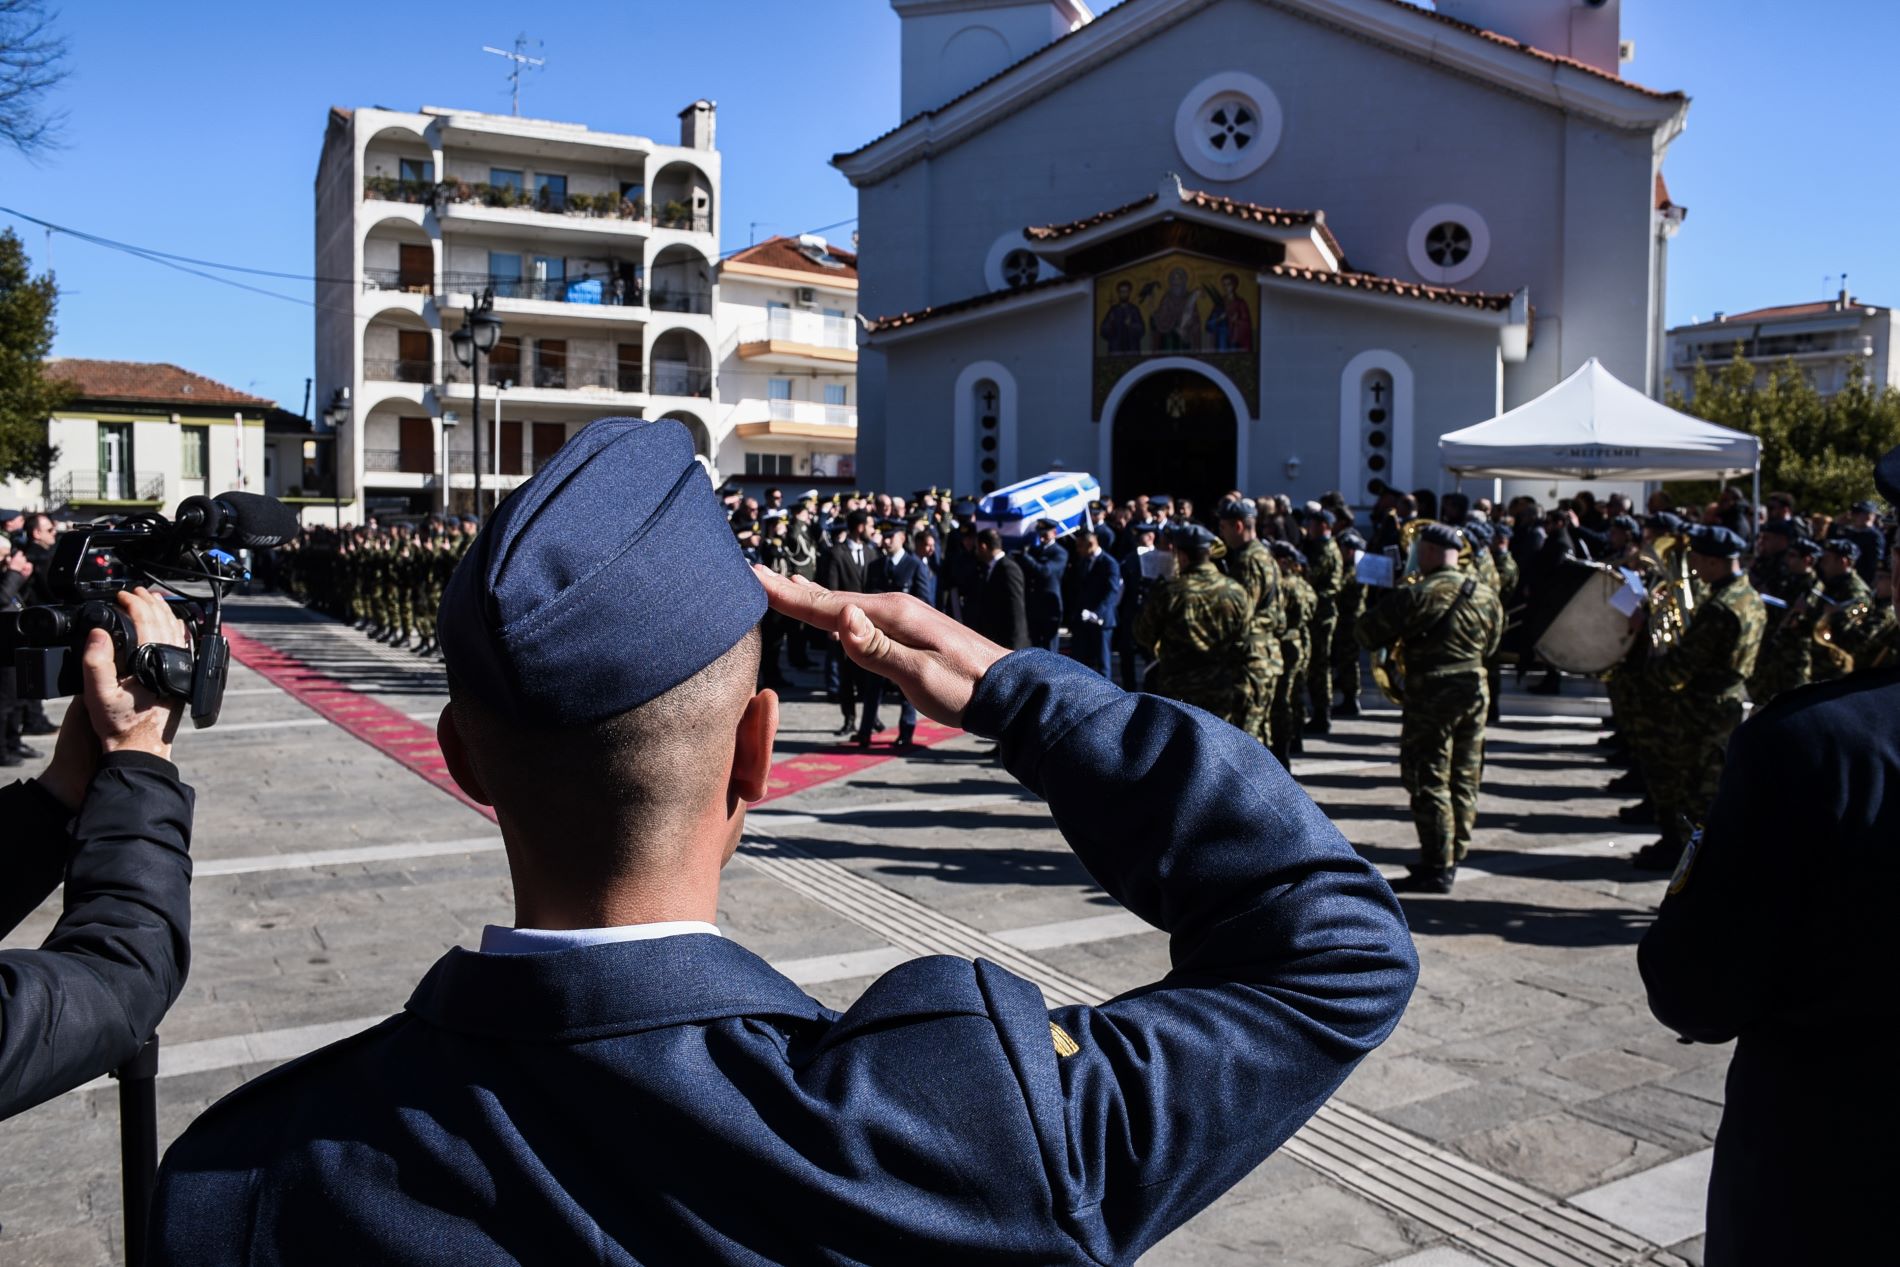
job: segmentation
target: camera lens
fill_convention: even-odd
[[[33,646],[53,646],[65,641],[71,634],[72,624],[69,614],[65,609],[43,606],[27,608],[18,613],[17,627],[23,641]]]

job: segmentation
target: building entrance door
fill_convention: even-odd
[[[1211,523],[1217,498],[1235,485],[1237,458],[1237,419],[1229,397],[1211,380],[1191,370],[1166,370],[1143,379],[1121,401],[1112,420],[1112,495],[1117,501],[1155,492],[1192,498],[1197,517]]]
[[[99,495],[102,499],[121,501],[130,500],[132,495],[131,453],[131,427],[127,424],[101,424],[99,428]]]

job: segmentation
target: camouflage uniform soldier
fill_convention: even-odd
[[[1318,604],[1314,591],[1304,576],[1305,558],[1290,542],[1274,541],[1270,549],[1280,568],[1284,610],[1280,647],[1283,671],[1276,685],[1271,720],[1272,750],[1283,765],[1289,765],[1292,756],[1303,752],[1302,733],[1304,710],[1301,699],[1306,689],[1311,623]]]
[[[1816,567],[1822,577],[1824,606],[1843,612],[1833,620],[1835,627],[1846,634],[1846,609],[1862,603],[1872,605],[1873,591],[1855,569],[1861,553],[1856,543],[1846,537],[1834,537],[1823,543],[1823,553]],[[1836,680],[1846,675],[1844,669],[1826,654],[1813,656],[1812,675],[1814,681]],[[1837,644],[1848,650],[1849,638],[1837,638]]]
[[[1824,608],[1821,579],[1814,564],[1824,550],[1813,540],[1799,539],[1778,555],[1775,568],[1763,571],[1770,579],[1770,589],[1763,592],[1764,601],[1771,597],[1779,604],[1770,608],[1754,671],[1747,680],[1747,694],[1756,706],[1764,706],[1777,696],[1811,681],[1814,628]]]
[[[1628,748],[1631,769],[1611,780],[1606,790],[1613,792],[1638,791],[1644,800],[1619,810],[1619,820],[1634,824],[1655,823],[1654,801],[1650,798],[1648,775],[1656,761],[1657,722],[1665,711],[1661,688],[1643,671],[1650,652],[1650,637],[1640,634],[1605,683],[1615,731]],[[1684,525],[1671,513],[1652,516],[1643,528],[1642,544],[1619,539],[1612,525],[1612,553],[1604,562],[1636,572],[1647,593],[1653,593],[1666,576],[1658,560],[1666,540],[1682,532]]]
[[[1335,709],[1336,715],[1349,718],[1360,716],[1359,701],[1363,686],[1360,649],[1355,636],[1356,624],[1366,609],[1367,587],[1356,578],[1357,557],[1366,552],[1366,541],[1356,530],[1348,529],[1335,539],[1340,549],[1345,580],[1337,600],[1337,619],[1330,654],[1334,688],[1342,697]]]
[[[1306,578],[1317,599],[1309,631],[1308,664],[1304,681],[1310,715],[1307,728],[1317,735],[1329,732],[1332,694],[1331,650],[1338,619],[1338,599],[1346,581],[1342,558],[1332,536],[1333,523],[1330,514],[1314,503],[1308,505],[1303,520]]]
[[[1256,538],[1257,509],[1254,502],[1245,498],[1223,502],[1218,511],[1220,535],[1226,551],[1219,568],[1246,591],[1250,601],[1250,652],[1247,665],[1250,709],[1243,728],[1271,748],[1271,718],[1275,689],[1284,669],[1279,649],[1284,610],[1278,569],[1266,548]]]
[[[1466,542],[1460,530],[1434,523],[1419,532],[1420,582],[1392,590],[1360,620],[1356,636],[1368,650],[1405,641],[1405,696],[1401,736],[1401,771],[1421,845],[1421,861],[1397,887],[1416,892],[1448,893],[1473,835],[1482,765],[1487,692],[1482,662],[1497,650],[1504,619],[1499,598],[1472,569],[1460,569],[1458,557]]]
[[[1741,570],[1740,557],[1746,546],[1740,536],[1724,528],[1700,525],[1690,531],[1691,566],[1707,587],[1681,640],[1668,653],[1650,656],[1643,673],[1666,692],[1650,779],[1662,838],[1639,851],[1631,861],[1642,870],[1672,871],[1688,843],[1689,827],[1700,822],[1717,790],[1729,737],[1744,717],[1744,682],[1753,671],[1766,622],[1766,607]]]
[[[1135,632],[1136,639],[1156,657],[1144,680],[1144,690],[1200,707],[1237,726],[1245,723],[1251,705],[1246,668],[1251,651],[1251,604],[1245,589],[1221,574],[1208,559],[1216,538],[1198,525],[1186,524],[1171,530],[1168,540],[1176,560],[1177,574],[1157,584],[1144,603]]]

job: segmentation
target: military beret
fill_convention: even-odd
[[[1473,545],[1488,545],[1491,540],[1490,526],[1482,520],[1469,520],[1462,528],[1463,533]]]
[[[1289,542],[1279,539],[1275,539],[1269,543],[1270,553],[1277,559],[1281,559],[1297,562],[1304,562],[1303,555]]]
[[[1613,517],[1610,522],[1610,526],[1621,530],[1633,536],[1640,535],[1641,527],[1633,515],[1625,514],[1620,514]]]
[[[1824,544],[1824,549],[1839,556],[1849,563],[1856,563],[1860,556],[1860,548],[1853,540],[1843,537],[1837,537],[1828,539]]]
[[[0,508],[0,522],[5,522],[15,518],[23,517],[24,512],[16,509]]]
[[[1209,549],[1218,541],[1215,535],[1199,524],[1189,522],[1173,525],[1169,532],[1169,542],[1177,546]]]
[[[1689,531],[1691,553],[1716,558],[1735,558],[1745,551],[1746,543],[1740,535],[1729,529],[1715,525],[1697,525]]]
[[[1225,520],[1236,520],[1251,521],[1257,518],[1258,514],[1257,504],[1252,500],[1245,497],[1222,502],[1217,511],[1218,518]]]
[[[1501,519],[1492,526],[1495,537],[1508,540],[1513,536],[1514,530],[1509,520]]]
[[[1808,537],[1797,537],[1790,544],[1790,552],[1814,559],[1824,552],[1824,547],[1818,542]]]
[[[1467,544],[1464,534],[1458,528],[1442,523],[1429,524],[1418,532],[1418,539],[1445,549],[1464,550]]]
[[[1855,513],[1878,514],[1880,509],[1877,504],[1870,499],[1864,499],[1854,503],[1852,509]]]
[[[722,656],[757,624],[767,608],[764,590],[744,560],[684,426],[676,421],[611,418],[588,424],[497,507],[446,585],[439,620],[444,657],[455,683],[507,720],[534,726],[579,726],[619,715],[679,685]],[[638,630],[638,654],[629,654],[628,630]]]
[[[1761,535],[1776,535],[1794,539],[1802,535],[1799,525],[1791,519],[1765,521],[1759,530]]]
[[[1876,464],[1874,473],[1875,485],[1890,504],[1900,508],[1900,445],[1885,454]]]
[[[1661,534],[1678,534],[1684,531],[1685,524],[1682,518],[1672,512],[1665,511],[1652,514],[1647,521],[1647,526]]]
[[[1366,541],[1356,530],[1349,529],[1337,536],[1337,544],[1342,547],[1362,551],[1366,550],[1367,546]]]

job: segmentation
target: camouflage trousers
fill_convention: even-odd
[[[1276,680],[1269,723],[1270,730],[1269,747],[1284,765],[1290,758],[1292,745],[1300,735],[1304,713],[1300,698],[1305,688],[1309,650],[1303,637],[1298,639],[1283,639],[1280,644],[1283,674]]]
[[[1272,723],[1275,696],[1282,673],[1279,654],[1279,643],[1270,632],[1254,634],[1247,668],[1248,710],[1242,729],[1271,749],[1273,736]]]
[[[1708,698],[1686,691],[1669,694],[1662,702],[1652,746],[1644,768],[1664,840],[1686,842],[1689,830],[1703,823],[1720,783],[1728,740],[1744,717],[1744,706],[1739,691]]]
[[[1333,691],[1332,658],[1338,623],[1337,615],[1315,617],[1311,627],[1309,642],[1310,648],[1305,682],[1309,709],[1314,717],[1323,720],[1330,715]]]
[[[1408,795],[1421,848],[1422,866],[1445,870],[1465,858],[1475,825],[1482,766],[1487,691],[1481,670],[1473,671],[1407,677],[1400,744],[1401,776]]]
[[[1356,642],[1354,631],[1357,622],[1355,617],[1342,616],[1335,627],[1330,659],[1334,687],[1345,702],[1356,705],[1363,690],[1362,653]]]
[[[1637,665],[1624,665],[1611,674],[1606,686],[1616,727],[1629,747],[1633,764],[1653,796],[1662,758],[1659,739],[1664,730],[1662,722],[1670,707],[1669,693]]]
[[[1251,700],[1244,674],[1231,671],[1209,672],[1197,666],[1184,672],[1178,665],[1170,672],[1168,660],[1158,660],[1149,668],[1141,687],[1147,693],[1177,700],[1211,713],[1234,726],[1244,728],[1249,720]]]

